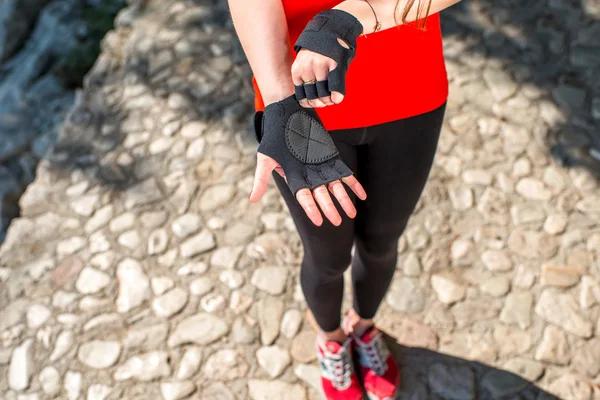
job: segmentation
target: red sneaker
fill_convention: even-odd
[[[361,367],[361,372],[363,379],[363,384],[370,400],[393,400],[399,383],[399,370],[397,364],[388,349],[382,338],[381,332],[377,328],[372,327],[360,338],[353,336],[355,350],[358,354]]]
[[[342,344],[332,341],[324,342],[317,338],[317,355],[321,372],[321,381],[324,395],[327,400],[363,400],[363,391],[353,366],[352,357],[352,340],[350,337]]]

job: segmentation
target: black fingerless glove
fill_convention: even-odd
[[[255,121],[256,137],[259,142],[258,151],[276,160],[282,167],[286,176],[287,183],[294,195],[299,189],[306,188],[311,189],[354,174],[340,158],[339,153],[332,139],[322,124],[315,110],[311,108],[300,107],[293,94],[281,101],[267,105],[262,113],[258,111],[255,115]]]
[[[345,11],[334,9],[330,9],[317,14],[308,24],[295,43],[294,50],[299,53],[302,47],[333,59],[337,64],[335,69],[329,72],[327,80],[319,81],[314,84],[295,85],[295,94],[298,101],[305,98],[314,99],[331,95],[332,90],[345,94],[345,78],[348,67],[355,55],[356,49],[356,39],[363,31],[363,26],[356,17]],[[338,38],[344,41],[349,46],[348,50],[338,42]]]

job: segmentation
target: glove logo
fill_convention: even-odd
[[[285,137],[286,145],[291,154],[303,163],[308,164],[318,164],[336,157],[339,153],[331,137],[320,123],[305,112],[296,112],[290,116],[285,127]]]

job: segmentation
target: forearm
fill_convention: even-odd
[[[293,59],[290,49],[287,24],[281,0],[228,0],[234,26],[261,92],[265,105],[282,99],[292,94],[294,90],[290,72]]]
[[[409,0],[372,0],[368,3],[364,0],[346,0],[334,7],[348,12],[354,15],[363,25],[365,34],[373,32],[376,22],[374,13],[369,4],[373,7],[378,20],[381,24],[381,29],[388,29],[402,22],[403,12],[409,1]],[[441,11],[459,2],[461,0],[431,0],[429,11],[430,15]],[[406,22],[411,22],[416,20],[418,11],[419,0],[415,0],[406,17]],[[427,0],[420,0],[427,7]]]

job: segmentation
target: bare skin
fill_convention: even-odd
[[[294,84],[298,85],[310,80],[325,80],[328,73],[336,67],[335,61],[323,55],[304,49],[299,52],[294,61],[289,51],[287,24],[281,0],[228,0],[235,28],[248,59],[262,95],[265,105],[282,100],[294,93]],[[332,201],[331,194],[335,196],[350,219],[356,217],[356,210],[346,191],[342,181],[363,201],[367,195],[362,185],[353,176],[312,189],[300,189],[295,196],[314,225],[320,226],[323,222],[323,214],[334,226],[340,226],[342,219]],[[261,153],[257,153],[257,165],[253,188],[249,198],[251,202],[259,201],[266,191],[273,169],[285,179],[285,173],[279,164],[273,159]],[[393,28],[400,19],[408,0],[401,0],[396,10],[396,0],[369,0],[383,29]],[[374,324],[371,319],[361,319],[353,309],[348,314],[348,332],[341,328],[331,332],[319,331],[320,340],[343,342],[349,333],[360,336]],[[376,20],[372,10],[365,0],[346,0],[334,7],[354,15],[361,23],[367,36],[374,31]],[[304,107],[323,107],[342,102],[344,97],[340,92],[333,92],[331,96],[299,102]],[[434,14],[459,2],[461,0],[431,0],[430,14]],[[407,16],[407,22],[415,21],[417,15],[417,0]]]

